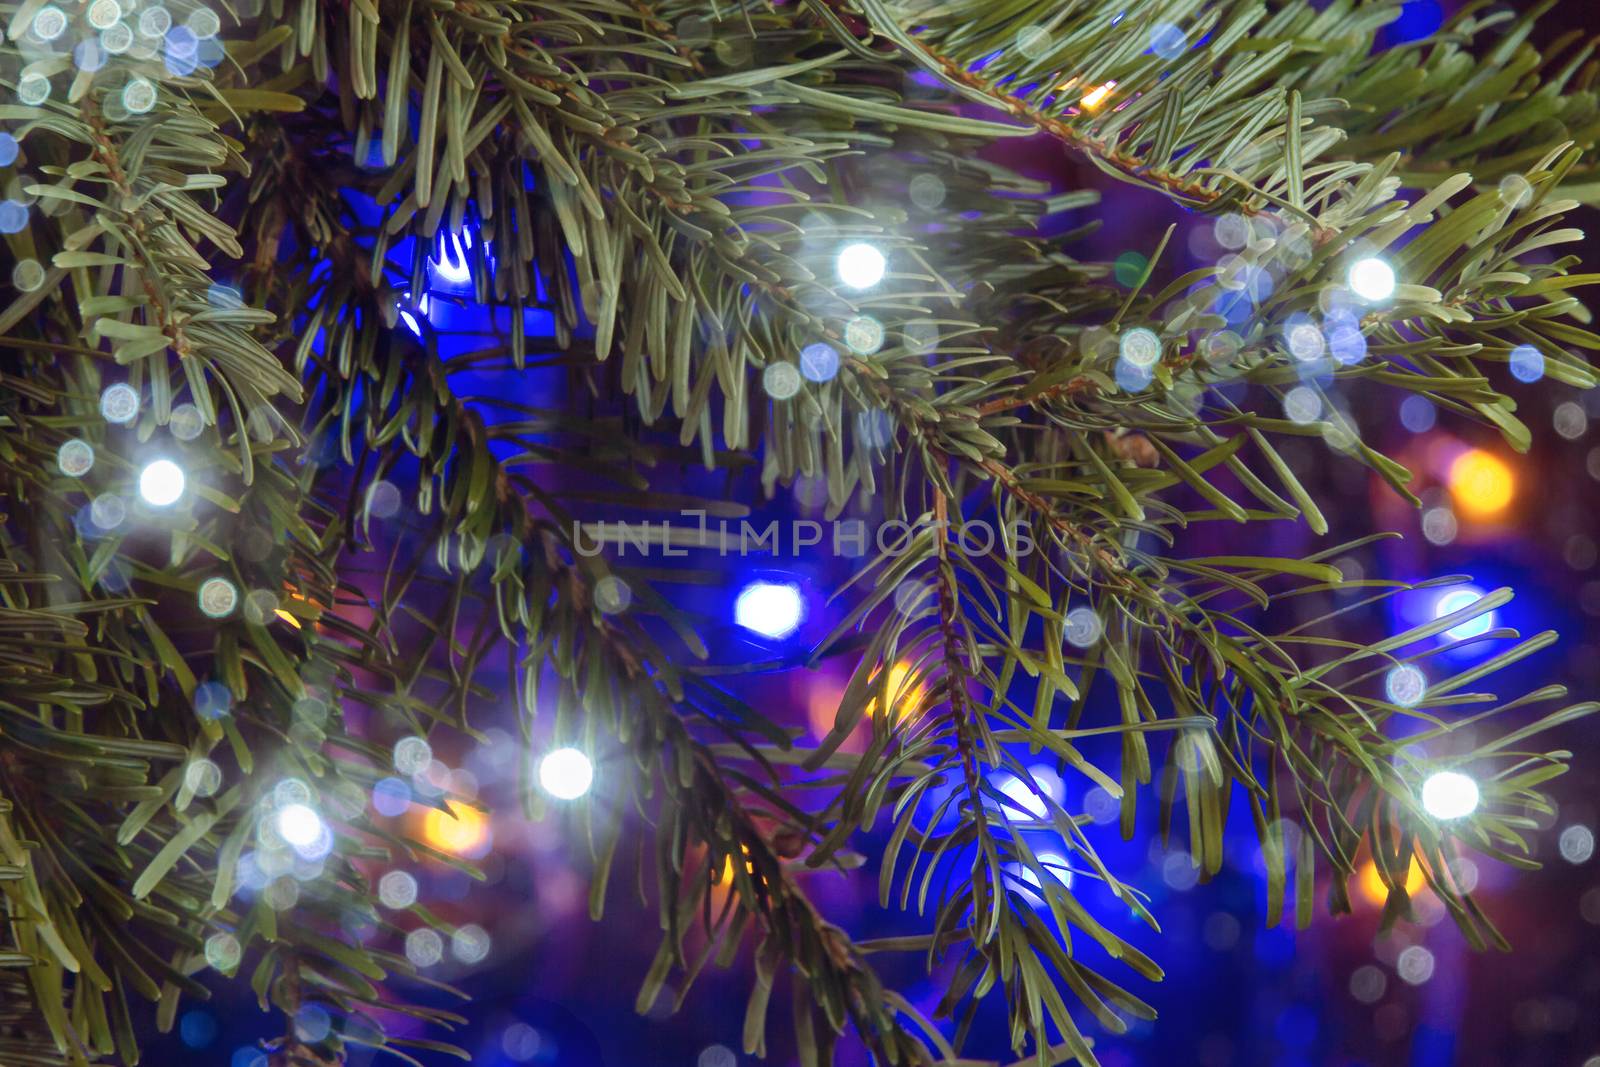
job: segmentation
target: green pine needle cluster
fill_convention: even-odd
[[[1027,810],[995,785],[997,769],[1029,782],[1030,751],[1118,799],[1125,833],[1149,804],[1208,876],[1219,871],[1229,809],[1246,806],[1266,858],[1272,916],[1310,922],[1319,892],[1340,912],[1357,862],[1372,857],[1400,919],[1412,863],[1475,945],[1504,942],[1451,872],[1464,850],[1524,866],[1544,783],[1567,766],[1537,735],[1595,710],[1554,684],[1503,700],[1482,687],[1554,638],[1494,631],[1504,650],[1466,670],[1439,656],[1438,636],[1506,602],[1508,591],[1372,645],[1342,637],[1342,618],[1411,588],[1379,577],[1348,582],[1332,562],[1381,535],[1289,560],[1250,552],[1255,523],[1329,524],[1281,451],[1297,440],[1373,470],[1406,497],[1410,472],[1363,441],[1344,392],[1401,389],[1526,448],[1531,437],[1497,384],[1513,348],[1533,345],[1554,382],[1591,387],[1592,332],[1564,214],[1599,199],[1594,43],[1529,44],[1533,19],[1472,3],[1432,39],[1375,51],[1397,2],[926,0],[275,0],[216,8],[223,51],[215,67],[163,60],[158,35],[115,41],[153,2],[7,0],[0,121],[21,152],[1,176],[27,221],[4,237],[13,287],[0,311],[0,874],[0,1061],[10,1064],[136,1063],[139,1033],[222,981],[247,982],[265,1007],[327,1006],[339,1024],[311,1045],[286,1024],[274,1064],[337,1064],[353,1044],[410,1057],[443,1049],[458,1015],[405,1002],[399,933],[446,923],[425,909],[380,910],[375,873],[401,862],[463,863],[377,817],[367,802],[401,738],[481,733],[515,706],[528,816],[546,807],[530,778],[535,736],[606,754],[605,801],[577,805],[571,841],[592,854],[590,913],[636,924],[641,892],[663,933],[639,1006],[712,964],[753,961],[743,1047],[762,1053],[779,1016],[809,1067],[848,1033],[884,1063],[1096,1063],[1085,1020],[1116,1033],[1150,1012],[1131,989],[1161,970],[1086,908],[1039,844],[1069,842],[1071,870],[1155,920],[1095,849],[1105,828],[1046,797]],[[739,519],[755,501],[686,501],[676,472],[686,465],[759,473],[766,490],[817,478],[832,516],[851,509],[914,524],[904,551],[865,558],[811,664],[842,655],[853,667],[831,732],[816,744],[731,694],[665,576],[575,548],[573,521],[702,510]],[[1128,286],[1042,223],[1099,202],[1093,189],[1055,194],[982,154],[992,141],[1043,134],[1150,201],[1243,220],[1249,236],[1232,261],[1174,277],[1158,247]],[[459,355],[398,322],[440,233],[471,229],[474,301],[494,307],[497,334]],[[1337,388],[1308,385],[1284,328],[1327,307],[1365,256],[1386,258],[1401,284],[1358,318],[1367,358],[1326,368]],[[334,837],[319,877],[241,895],[235,874],[286,781],[316,804]],[[922,935],[859,943],[811,903],[804,871],[867,864],[885,904],[923,916]],[[453,375],[554,371],[588,409],[537,409],[506,395],[459,395]],[[1470,768],[1484,795],[1473,816],[1445,824],[1421,809],[1419,783],[1442,768]],[[189,491],[166,511],[138,504],[139,458],[153,441],[183,456]],[[845,352],[837,376],[774,401],[761,377],[820,340]],[[921,960],[950,978],[936,1019],[925,1018],[878,973],[884,956]],[[883,249],[890,273],[866,293],[841,287],[832,259],[851,240]],[[967,1048],[975,1006],[996,995],[1010,1011],[1011,1050]],[[1252,270],[1277,280],[1244,327],[1211,309]],[[1238,555],[1195,557],[1184,530],[1207,521],[1242,525]],[[1398,664],[1425,664],[1422,703],[1396,704],[1383,679]],[[244,599],[220,622],[197,610],[202,583],[221,576]],[[143,400],[130,425],[107,423],[100,396],[121,381]],[[958,550],[959,523],[980,516],[1006,533],[988,552]],[[1148,348],[1149,383],[1130,389],[1115,368],[1130,336]],[[125,500],[128,521],[86,534],[79,512],[101,498]],[[388,1010],[436,1023],[437,1040],[386,1036]],[[1322,414],[1299,422],[1279,415],[1290,390],[1312,388]],[[634,595],[626,613],[603,611],[596,589],[620,575]],[[374,518],[373,486],[399,481],[402,515]],[[1153,55],[1151,30],[1171,24],[1186,47]],[[1098,640],[1068,640],[1079,608],[1093,611]],[[855,853],[863,829],[887,826],[882,854]],[[209,9],[197,0],[170,0],[173,25]],[[1116,961],[1105,974],[1079,958],[1088,941]],[[213,685],[227,688],[225,713],[197,714]],[[88,470],[62,461],[71,440],[93,448]],[[351,210],[350,191],[380,205],[376,225]],[[851,334],[864,315],[883,328],[881,345]]]

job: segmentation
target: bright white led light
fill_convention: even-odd
[[[1446,591],[1437,598],[1434,605],[1434,618],[1438,619],[1466,608],[1480,600],[1484,595],[1481,590],[1471,587],[1460,587]],[[1494,611],[1486,611],[1445,631],[1445,636],[1458,641],[1482,635],[1490,630],[1494,623]]]
[[[1443,820],[1457,819],[1471,814],[1479,806],[1480,792],[1477,783],[1466,775],[1451,771],[1442,771],[1432,775],[1424,782],[1422,790],[1422,802],[1426,811],[1435,818]]]
[[[538,769],[540,785],[548,793],[559,800],[574,800],[589,792],[593,779],[593,766],[588,757],[577,748],[565,747],[549,752],[540,762]]]
[[[1351,289],[1364,300],[1375,303],[1387,300],[1393,295],[1396,283],[1394,270],[1384,261],[1373,256],[1357,261],[1350,269],[1347,280]]]
[[[159,459],[147,464],[139,475],[139,492],[142,499],[151,506],[164,507],[174,504],[183,494],[186,481],[183,470],[171,460]]]
[[[771,639],[787,638],[798,629],[804,617],[805,605],[799,589],[794,584],[757,581],[746,585],[739,593],[735,603],[735,620],[739,626]]]
[[[855,243],[847,246],[839,252],[836,265],[838,275],[843,284],[852,289],[867,289],[879,283],[885,274],[886,258],[877,247],[865,243]]]
[[[312,847],[316,844],[324,829],[320,816],[307,804],[295,803],[284,806],[278,811],[276,817],[276,829],[284,841],[298,850]]]

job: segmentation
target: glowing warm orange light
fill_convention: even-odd
[[[490,830],[487,816],[476,808],[446,800],[448,811],[432,808],[427,809],[423,819],[422,836],[427,843],[440,851],[458,856],[473,857],[485,851],[489,842]]]
[[[1369,901],[1375,904],[1382,904],[1387,900],[1389,889],[1384,883],[1375,863],[1370,860],[1360,870],[1358,883],[1362,895]],[[1404,887],[1408,896],[1415,896],[1426,884],[1424,873],[1416,859],[1412,857],[1406,876]]]
[[[1111,80],[1091,90],[1081,98],[1080,104],[1084,109],[1092,112],[1100,108],[1111,95],[1117,84],[1116,80]]]
[[[1493,516],[1504,510],[1511,502],[1515,488],[1515,477],[1510,467],[1495,455],[1482,449],[1472,449],[1457,457],[1450,466],[1448,477],[1449,488],[1458,508],[1471,516],[1485,518]]]
[[[909,685],[908,680],[912,672],[912,664],[902,661],[890,666],[887,682],[890,703],[896,724],[905,720],[920,707],[926,691],[923,685]],[[820,685],[811,695],[808,705],[808,717],[814,734],[818,737],[824,736],[832,730],[843,690]],[[875,677],[869,684],[874,695],[869,699],[861,729],[867,729],[867,722],[877,714],[879,680]],[[855,747],[848,743],[844,747],[844,751],[855,751]]]

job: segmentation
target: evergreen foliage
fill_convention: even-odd
[[[1454,674],[1435,637],[1506,602],[1508,590],[1370,646],[1338,636],[1339,617],[1409,588],[1378,577],[1310,621],[1274,610],[1350,586],[1332,564],[1351,544],[1285,560],[1247,547],[1260,522],[1329,524],[1278,448],[1304,437],[1409,495],[1406,467],[1368,447],[1340,397],[1353,390],[1404,390],[1528,447],[1530,434],[1497,384],[1513,348],[1536,347],[1552,380],[1588,388],[1593,334],[1563,214],[1598,199],[1594,44],[1529,45],[1532,18],[1472,4],[1430,40],[1375,50],[1395,2],[920,0],[270,0],[258,11],[218,8],[222,54],[196,0],[171,0],[167,37],[141,28],[154,2],[10,0],[0,121],[21,147],[5,178],[27,220],[5,236],[15,287],[0,315],[0,888],[10,921],[0,947],[0,1063],[137,1062],[137,1033],[216,981],[248,981],[266,1008],[325,1004],[339,1025],[313,1045],[286,1028],[275,1063],[338,1063],[349,1044],[378,1044],[403,1057],[442,1049],[456,1015],[400,1001],[386,978],[413,974],[373,882],[386,863],[425,857],[470,868],[378,818],[367,801],[401,737],[482,730],[496,708],[515,704],[522,733],[607,753],[606,803],[578,804],[572,841],[593,852],[591,915],[635,924],[642,892],[663,933],[638,1003],[746,950],[754,966],[744,1048],[764,1052],[769,1015],[785,1015],[808,1066],[851,1030],[883,1063],[984,1062],[1005,1050],[963,1048],[977,1002],[1002,995],[1025,1062],[1095,1064],[1084,1020],[1118,1031],[1149,1010],[1128,988],[1160,968],[1096,919],[1036,849],[1050,835],[1071,842],[1070,868],[1149,912],[1095,851],[1100,828],[1041,793],[1029,806],[994,785],[996,769],[1028,782],[1032,751],[1120,799],[1123,831],[1153,802],[1207,875],[1219,870],[1229,806],[1244,803],[1261,836],[1273,913],[1310,921],[1318,885],[1339,913],[1359,854],[1374,857],[1399,918],[1412,859],[1474,945],[1504,943],[1450,869],[1463,849],[1527,866],[1527,835],[1569,753],[1538,748],[1540,732],[1595,710],[1555,684],[1501,699],[1481,686],[1554,639],[1492,631],[1503,651]],[[735,699],[705,659],[695,620],[635,569],[628,612],[602,612],[595,591],[614,563],[574,549],[572,518],[703,509],[738,518],[748,502],[686,501],[677,480],[688,462],[730,472],[757,463],[767,489],[820,476],[834,515],[856,504],[917,525],[905,551],[867,559],[812,659],[853,657],[834,730],[818,744]],[[1156,248],[1130,287],[1039,225],[1098,202],[1091,189],[1056,195],[980,154],[993,141],[1041,133],[1161,204],[1246,220],[1248,240],[1229,263],[1172,278]],[[467,232],[475,301],[495,306],[498,336],[450,357],[427,321],[405,326],[441,234]],[[284,788],[320,811],[333,837],[322,874],[297,890],[236,893],[240,855],[269,844]],[[859,943],[812,905],[799,871],[866,862],[887,904],[923,915],[922,935]],[[1345,315],[1365,358],[1290,351],[1295,321],[1332,321],[1353,263],[1381,256],[1400,279],[1392,296]],[[877,971],[883,954],[919,955],[951,977],[938,1020],[924,1019]],[[773,401],[761,375],[821,340],[844,352],[837,376]],[[571,406],[531,408],[511,389],[469,396],[462,374],[562,372]],[[1470,769],[1484,795],[1472,816],[1443,823],[1421,807],[1420,782],[1444,768]],[[171,509],[138,502],[140,466],[155,454],[181,456],[188,492]],[[890,272],[868,292],[840,286],[833,258],[851,240],[883,249]],[[1238,554],[1197,558],[1183,549],[1186,527],[1240,524]],[[385,1038],[374,1011],[408,1011],[439,1025],[439,1041]],[[956,525],[983,516],[1009,535],[988,554],[957,550]],[[1420,704],[1385,692],[1390,669],[1414,662],[1431,676]],[[368,505],[380,479],[400,485],[406,504],[385,534]],[[220,621],[199,611],[202,582],[222,576],[241,601]],[[102,392],[125,380],[142,400],[131,424],[107,422]],[[1279,414],[1291,390],[1310,388],[1321,413],[1299,422]],[[850,851],[872,825],[893,827],[881,855]],[[115,496],[129,514],[102,527],[85,506]],[[1101,632],[1083,648],[1067,639],[1082,607]],[[849,333],[857,315],[882,325],[881,347]],[[1115,961],[1101,974],[1077,950],[1094,941]],[[1232,324],[1215,309],[1243,293],[1251,314]],[[1115,760],[1084,755],[1101,734],[1119,738]],[[373,940],[348,935],[352,914],[381,924]],[[491,662],[515,693],[482,684]],[[417,905],[405,923],[447,925]],[[841,746],[866,721],[864,752]],[[527,780],[528,815],[548,806]]]

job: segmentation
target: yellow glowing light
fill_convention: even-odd
[[[1472,449],[1457,457],[1449,468],[1448,481],[1450,490],[1458,508],[1469,515],[1482,518],[1498,514],[1510,504],[1515,491],[1515,477],[1510,467],[1495,455],[1482,449]]]
[[[891,709],[895,723],[903,721],[915,713],[921,705],[925,692],[924,686],[907,684],[912,670],[911,664],[901,661],[890,666],[887,687]],[[876,716],[878,705],[876,696],[867,704],[867,716],[872,717]],[[875,678],[871,685],[875,692],[878,686],[878,682]]]
[[[1080,106],[1091,112],[1100,108],[1111,95],[1117,84],[1114,79],[1094,88],[1084,95],[1080,101]]]
[[[302,629],[301,624],[298,619],[287,611],[280,608],[275,613],[278,618],[287,623],[296,629]]]
[[[1387,900],[1389,889],[1384,883],[1375,863],[1370,860],[1361,868],[1358,878],[1360,891],[1367,900],[1375,904],[1382,904]],[[1406,876],[1404,887],[1408,896],[1415,896],[1426,884],[1424,874],[1416,859],[1412,857]]]
[[[427,843],[442,852],[469,857],[481,854],[486,848],[489,840],[490,830],[487,816],[476,808],[446,800],[448,811],[432,808],[427,809],[423,818],[422,835]]]

